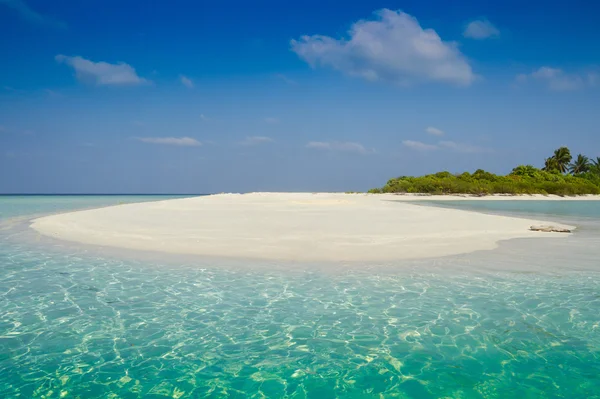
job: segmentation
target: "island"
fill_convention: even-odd
[[[584,155],[580,154],[573,160],[570,151],[567,147],[561,147],[555,151],[553,155],[546,159],[543,168],[539,169],[531,165],[521,165],[516,167],[507,175],[498,175],[479,169],[472,173],[466,172],[459,174],[453,174],[446,171],[418,177],[403,176],[389,180],[385,186],[370,190],[371,193],[423,193],[439,195],[456,194],[486,195],[493,194],[534,194],[567,196],[591,194],[600,194],[600,156],[592,160]]]

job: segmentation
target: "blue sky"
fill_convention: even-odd
[[[164,2],[96,0],[0,0],[0,193],[202,193],[232,191],[329,191],[362,190],[383,185],[389,177],[444,171],[459,172],[480,168],[504,174],[517,164],[540,164],[560,144],[592,157],[600,156],[600,29],[597,25],[600,3],[588,1],[350,1],[310,0],[295,4],[278,1],[176,1]]]

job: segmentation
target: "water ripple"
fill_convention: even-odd
[[[0,255],[3,271],[0,281],[0,391],[3,397],[122,397],[126,398],[263,397],[433,397],[594,397],[600,373],[600,302],[598,278],[582,272],[560,277],[499,273],[492,275],[374,274],[357,271],[333,275],[309,271],[298,273],[230,270],[207,266],[200,269],[118,262],[114,260],[72,258],[68,255],[44,258],[33,251]]]
[[[118,259],[84,251],[56,251],[16,239],[13,226],[0,235],[0,397],[5,398],[409,398],[599,398],[600,377],[600,274],[597,268],[599,236],[583,236],[556,241],[551,248],[541,240],[507,244],[497,251],[439,259],[408,261],[400,265],[360,265],[335,271],[284,264],[276,268],[245,265],[241,267],[209,261],[175,264],[156,259],[142,261]]]

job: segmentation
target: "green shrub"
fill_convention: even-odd
[[[541,194],[546,195],[551,194],[564,196],[569,195],[600,194],[600,174],[589,172],[576,176],[568,175],[540,170],[528,164],[515,167],[510,174],[506,176],[496,175],[480,169],[471,174],[467,172],[455,175],[445,171],[419,177],[402,176],[388,181],[384,187],[377,189],[370,190],[369,193],[421,193],[441,195],[446,194],[471,194],[476,195],[499,194]]]

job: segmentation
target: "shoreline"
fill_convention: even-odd
[[[487,200],[491,200],[540,201],[544,200],[555,201],[600,201],[600,195],[592,194],[588,194],[576,196],[564,196],[536,194],[491,194],[487,195],[465,194],[440,194],[440,195],[424,193],[376,193],[354,192],[334,192],[330,193],[326,192],[315,192],[310,194],[315,195],[321,195],[328,194],[335,195],[382,196],[409,201],[428,200],[434,199],[437,200],[479,200],[483,201]],[[300,192],[251,192],[247,193],[229,193],[209,194],[212,195],[258,195],[297,194],[308,194]]]
[[[553,195],[531,194],[512,195],[500,194],[495,194],[482,196],[471,194],[436,195],[428,194],[413,194],[408,193],[404,194],[368,194],[371,195],[393,195],[408,200],[429,200],[431,199],[449,201],[456,200],[479,200],[484,201],[489,200],[540,201],[600,201],[600,195],[589,194],[578,196],[563,196]]]
[[[248,194],[224,194],[118,205],[53,215],[34,219],[30,226],[40,234],[61,240],[95,246],[196,256],[281,261],[316,262],[373,262],[441,257],[497,248],[499,242],[515,238],[545,237],[564,237],[566,234],[535,232],[528,230],[531,225],[548,224],[539,220],[485,214],[476,212],[434,207],[418,207],[400,199],[432,199],[429,197],[374,194],[252,193]]]

